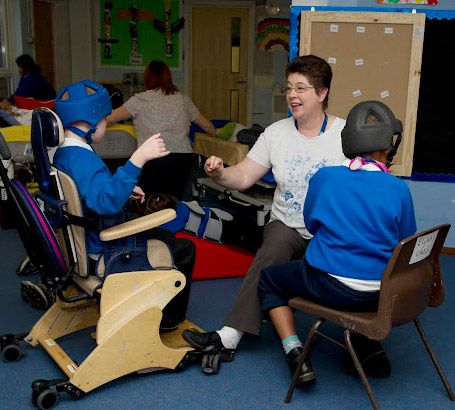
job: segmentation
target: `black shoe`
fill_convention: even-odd
[[[39,310],[46,310],[55,303],[56,299],[56,290],[47,288],[44,284],[38,281],[21,281],[21,298],[33,308]]]
[[[300,370],[300,374],[296,382],[296,386],[301,386],[304,384],[310,384],[316,382],[316,376],[308,356],[302,366]],[[293,376],[299,363],[300,358],[303,352],[303,347],[296,347],[285,355],[292,376]]]
[[[366,374],[375,378],[385,378],[389,376],[391,372],[391,365],[384,350],[379,342],[368,338],[359,334],[353,333],[351,336],[351,341],[358,358]],[[357,373],[357,370],[353,361],[348,351],[344,350],[343,367],[343,372],[349,374]]]
[[[186,319],[183,319],[172,316],[163,315],[163,317],[160,324],[160,332],[170,332],[176,330],[179,326]]]
[[[182,337],[193,347],[199,349],[205,349],[209,347],[213,347],[221,351],[225,348],[218,333],[214,331],[210,332],[202,333],[195,329],[187,329],[182,332]]]

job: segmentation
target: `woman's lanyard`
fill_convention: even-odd
[[[323,123],[321,127],[321,129],[318,135],[318,136],[321,135],[325,132],[328,120],[328,117],[326,113],[325,114],[325,115]],[[295,119],[295,126],[298,132],[298,126],[297,119]]]

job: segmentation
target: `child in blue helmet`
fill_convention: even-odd
[[[63,87],[56,99],[55,109],[62,122],[65,132],[65,141],[54,154],[53,162],[56,167],[67,174],[74,180],[87,212],[93,212],[99,216],[113,215],[121,213],[128,200],[132,198],[144,201],[144,193],[137,184],[143,165],[148,161],[168,155],[165,145],[159,134],[153,135],[133,153],[129,160],[113,174],[109,170],[100,157],[95,153],[90,144],[100,142],[106,131],[106,118],[112,111],[110,98],[106,89],[99,84],[90,80],[85,80]],[[172,251],[177,268],[186,276],[187,282],[185,288],[164,309],[161,327],[164,331],[174,329],[184,320],[190,291],[192,272],[195,260],[195,246],[190,240],[176,238],[167,230],[156,228],[147,232],[148,238],[160,239],[167,243]],[[103,245],[96,231],[87,231],[87,247],[93,270],[97,260],[103,251]]]
[[[304,207],[305,225],[313,236],[302,259],[268,267],[261,271],[258,289],[263,311],[269,314],[281,339],[285,356],[292,373],[296,368],[303,349],[296,332],[292,311],[288,304],[289,299],[300,296],[335,309],[350,311],[372,311],[377,309],[381,277],[395,246],[402,240],[416,233],[416,224],[412,198],[408,187],[405,182],[390,174],[387,168],[401,140],[402,124],[385,104],[377,101],[365,101],[356,105],[350,112],[341,135],[343,152],[348,159],[342,165],[320,169],[311,179]],[[379,342],[354,333],[352,342],[365,371],[372,377],[386,377],[390,374],[391,366]],[[298,385],[314,381],[316,377],[308,359],[300,370]],[[356,369],[349,355],[345,353],[343,370],[347,373],[355,373]],[[392,145],[392,139],[397,135],[396,143]]]

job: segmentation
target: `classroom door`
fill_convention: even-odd
[[[248,105],[249,101],[249,93],[252,88],[252,81],[249,77],[248,57],[249,35],[249,16],[250,10],[246,8],[233,8],[217,7],[192,7],[191,16],[192,21],[191,54],[191,98],[202,114],[210,119],[228,119],[246,125],[251,116]]]
[[[53,9],[53,4],[46,2],[35,0],[33,4],[34,10],[34,21],[35,43],[35,58],[36,62],[42,69],[41,73],[46,80],[55,88],[54,53],[53,28],[53,21],[52,17]]]

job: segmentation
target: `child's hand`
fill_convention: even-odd
[[[168,155],[171,151],[167,151],[163,139],[159,137],[162,134],[155,134],[147,139],[141,146],[143,152],[146,156],[148,160],[152,160],[158,158]]]
[[[137,186],[135,186],[133,190],[132,195],[129,197],[132,199],[139,199],[141,204],[145,201],[145,194],[141,187]]]
[[[162,138],[160,138],[160,134],[155,134],[147,139],[133,154],[130,159],[132,163],[141,168],[147,161],[163,157],[169,154],[171,152],[166,150],[164,142]]]
[[[222,174],[224,170],[224,166],[223,162],[221,158],[215,156],[211,156],[211,157],[207,159],[204,165],[204,169],[207,175],[211,177],[212,178],[216,178],[221,177]]]

